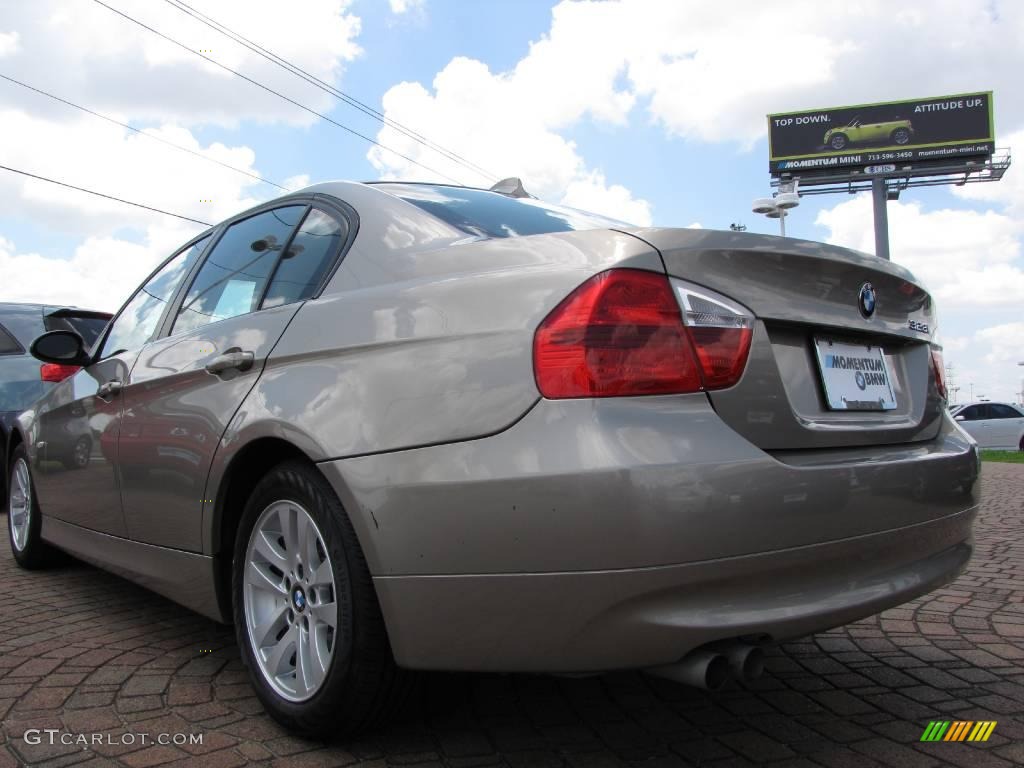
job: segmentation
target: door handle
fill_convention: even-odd
[[[107,400],[121,392],[123,385],[120,380],[111,380],[100,385],[97,390],[97,396],[102,399]]]
[[[229,370],[236,369],[239,371],[245,371],[252,367],[254,360],[254,353],[251,351],[243,351],[235,347],[208,361],[205,367],[207,371],[214,374],[218,374]]]

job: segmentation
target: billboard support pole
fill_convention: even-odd
[[[885,178],[875,177],[872,181],[873,215],[874,222],[875,256],[890,261],[887,209],[887,194]]]

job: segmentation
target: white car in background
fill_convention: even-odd
[[[982,448],[1019,450],[1024,451],[1024,410],[1019,406],[994,402],[981,402],[969,404],[963,404],[951,407],[951,413],[960,426],[972,436]]]

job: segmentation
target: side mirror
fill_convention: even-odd
[[[953,418],[957,421],[960,422],[966,421],[964,415],[957,415]]]
[[[82,338],[78,333],[68,330],[55,330],[43,334],[35,339],[30,346],[30,354],[42,362],[55,364],[84,366],[90,364],[91,360]]]

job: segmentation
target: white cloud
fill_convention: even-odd
[[[88,237],[67,259],[49,257],[35,252],[19,253],[13,242],[0,236],[0,274],[18,276],[13,280],[5,280],[0,291],[0,301],[17,301],[75,305],[83,308],[116,311],[145,277],[159,262],[196,233],[197,228],[184,222],[180,225],[157,225],[150,228],[143,245],[109,236]]]
[[[631,217],[631,223],[650,224],[650,203],[636,198],[622,185],[608,185],[601,171],[587,167],[573,142],[561,136],[554,130],[582,116],[583,101],[569,106],[573,98],[558,99],[558,83],[545,83],[537,79],[543,74],[526,65],[524,73],[494,74],[482,62],[458,56],[433,79],[433,93],[420,84],[405,82],[391,88],[383,98],[384,113],[392,120],[415,127],[418,132],[486,169],[487,175],[471,172],[390,127],[380,129],[377,140],[427,167],[422,168],[376,146],[367,155],[383,178],[434,180],[446,176],[463,183],[488,186],[497,178],[516,176],[523,179],[526,189],[542,198],[587,208],[617,218]],[[599,111],[604,118],[614,114],[614,109]]]
[[[620,0],[616,2],[565,2],[554,6],[550,28],[510,71],[492,73],[480,62],[455,57],[436,77],[431,91],[405,82],[389,91],[384,101],[388,116],[423,127],[423,133],[502,175],[520,175],[546,195],[559,194],[577,177],[590,174],[574,147],[558,134],[585,117],[622,126],[639,107],[671,135],[711,142],[736,142],[745,147],[765,134],[768,112],[988,88],[1011,95],[1017,91],[1016,73],[1024,68],[1024,3],[949,0],[893,6],[880,0],[823,7],[820,0],[768,4],[755,0],[725,3],[682,3],[677,0]],[[440,171],[459,176],[458,167],[384,129],[379,138]],[[384,175],[424,176],[424,172],[377,149],[369,154]],[[996,100],[999,121],[1024,121],[1024,102],[1010,97]]]
[[[70,0],[44,0],[6,8],[0,46],[6,74],[127,122],[152,125],[147,132],[224,163],[258,174],[250,147],[198,142],[190,126],[213,123],[231,125],[242,120],[306,124],[312,117],[135,26],[98,5]],[[274,188],[50,101],[7,82],[0,82],[0,122],[4,127],[0,163],[207,222],[216,222],[277,193]],[[0,172],[0,193],[7,217],[18,217],[40,227],[83,239],[70,253],[20,250],[0,233],[0,299],[42,301],[115,309],[154,265],[199,230],[201,226],[7,172]],[[345,63],[358,55],[359,19],[347,11],[351,0],[309,0],[300,14],[285,12],[278,3],[193,2],[199,11],[230,24],[237,32],[260,42],[326,81],[338,83]],[[319,109],[329,109],[335,101],[166,4],[130,4],[115,0],[111,4],[218,60]],[[307,174],[290,178],[284,185],[308,185]]]
[[[978,329],[962,339],[963,345],[952,348],[947,341],[944,351],[945,361],[949,369],[949,386],[960,388],[955,394],[958,401],[963,402],[982,397],[997,401],[1018,402],[1024,370],[1016,364],[1024,359],[1024,322],[1012,321]]]
[[[282,183],[282,185],[291,190],[298,190],[311,185],[311,178],[309,174],[300,174],[286,178]]]
[[[425,0],[389,0],[390,9],[393,14],[400,15],[415,10],[421,10],[425,4]]]
[[[1018,72],[1024,69],[1024,49],[1016,43],[1024,36],[1024,4],[1010,0],[992,2],[952,0],[893,4],[879,0],[823,6],[818,0],[801,0],[778,4],[752,1],[696,4],[654,0],[624,4],[610,34],[591,40],[592,47],[614,49],[613,57],[624,59],[635,94],[649,97],[648,112],[674,134],[711,142],[737,141],[746,145],[766,133],[766,113],[961,92],[983,88],[996,90],[997,120],[1018,124],[1024,117],[1024,104],[1016,98]],[[588,12],[583,4],[574,11],[581,25]]]
[[[116,310],[156,264],[204,227],[200,225],[0,171],[0,198],[5,199],[5,212],[39,222],[51,230],[85,238],[71,253],[19,252],[9,239],[0,239],[0,300],[43,302]],[[53,178],[213,224],[272,195],[277,191],[243,175],[210,164],[139,135],[88,118],[70,123],[57,123],[30,117],[17,111],[0,111],[0,120],[10,141],[0,142],[0,162]],[[201,145],[189,130],[174,125],[151,129],[155,135],[250,172],[255,172],[253,151],[246,146]],[[289,181],[297,186],[308,178],[295,177]]]
[[[984,358],[986,362],[995,364],[1002,363],[1014,364],[1018,362],[1024,361],[1024,322],[1017,321],[998,325],[980,330],[975,335],[976,339],[987,344],[989,349]]]
[[[19,47],[19,34],[16,32],[5,33],[0,31],[0,58],[15,53]]]
[[[19,111],[2,110],[0,116],[5,138],[0,144],[0,162],[5,165],[204,221],[214,223],[270,195],[271,189],[250,178],[187,155],[145,137],[88,117],[62,123],[31,117]],[[163,220],[164,216],[3,171],[0,175],[0,192],[7,213],[28,216],[64,233],[99,236],[126,227],[145,228]],[[170,125],[152,129],[151,133],[215,159],[254,173],[254,153],[247,147],[228,147],[218,143],[203,147],[187,129]]]
[[[1020,219],[1024,218],[1024,176],[1018,166],[1012,166],[999,182],[977,183],[967,184],[961,187],[954,187],[953,191],[956,196],[964,200],[975,202],[994,203],[1004,207],[1006,212]],[[1018,130],[1005,136],[997,137],[997,146],[1016,149],[1018,162],[1021,150],[1024,149],[1024,130]]]
[[[891,257],[894,261],[911,269],[937,299],[940,306],[1024,306],[1024,264],[1021,260],[1020,236],[1024,233],[1024,223],[1019,218],[990,210],[982,212],[962,209],[943,209],[927,211],[917,202],[890,202],[888,208]],[[828,229],[827,241],[868,252],[874,252],[871,201],[869,195],[860,195],[855,198],[819,212],[815,223]]]
[[[561,201],[565,204],[579,209],[605,213],[626,222],[646,225],[652,223],[651,207],[647,201],[634,199],[628,189],[621,185],[616,184],[608,185],[602,172],[592,171],[585,175],[577,177],[568,184]]]
[[[5,74],[102,112],[116,112],[136,120],[170,122],[189,125],[207,122],[234,125],[243,119],[310,124],[315,117],[177,47],[95,3],[72,0],[39,0],[31,3],[5,3],[4,24],[20,37],[19,51],[4,58]],[[246,0],[198,0],[189,4],[324,80],[338,84],[345,63],[360,54],[355,40],[360,30],[360,19],[347,11],[351,0],[304,0],[299,14],[278,3]],[[210,57],[321,111],[334,105],[333,98],[165,3],[134,3],[112,0],[110,5],[195,49],[211,50]],[[4,104],[65,119],[68,110],[8,83],[1,83]]]
[[[962,336],[955,336],[951,337],[943,337],[941,342],[945,353],[956,352],[961,352],[967,349],[970,343],[970,338]]]
[[[400,83],[388,91],[383,101],[386,114],[470,159],[498,177],[519,175],[529,189],[548,199],[564,199],[568,189],[594,185],[603,174],[585,160],[566,132],[585,119],[623,127],[641,111],[671,135],[708,142],[731,142],[745,148],[765,134],[767,112],[989,88],[1008,95],[1017,92],[1016,73],[1024,69],[1024,3],[946,0],[894,6],[881,0],[829,6],[826,11],[819,0],[769,4],[754,0],[725,3],[682,3],[677,0],[620,0],[612,2],[565,2],[554,6],[550,28],[513,68],[495,73],[479,61],[456,56],[436,75],[429,89],[420,83]],[[376,147],[368,155],[383,177],[435,178],[442,173],[466,183],[481,184],[486,180],[390,129],[381,129],[378,139],[438,172],[423,170]],[[627,194],[627,210],[644,212],[651,205],[627,189],[591,189],[586,196],[598,205],[620,204]],[[1010,97],[996,100],[999,120],[1024,121],[1024,102]],[[611,207],[598,212],[616,215]]]

